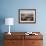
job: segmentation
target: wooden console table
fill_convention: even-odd
[[[35,32],[36,33],[39,35],[25,35],[26,32],[11,32],[11,35],[8,35],[6,31],[4,34],[4,46],[43,46],[43,35],[39,32]],[[33,32],[33,33],[34,33],[34,32]]]

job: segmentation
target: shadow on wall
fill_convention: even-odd
[[[2,31],[2,26],[5,22],[5,17],[4,16],[0,16],[0,46],[3,46],[3,35],[4,33]]]
[[[2,33],[2,29],[1,31],[2,26],[5,22],[5,17],[4,16],[0,16],[0,33]]]

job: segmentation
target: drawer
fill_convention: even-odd
[[[32,42],[32,46],[43,46],[43,40],[35,40],[33,41]]]
[[[4,42],[4,46],[23,46],[23,40],[5,40]]]
[[[24,40],[16,40],[16,46],[23,46],[24,44]]]
[[[24,46],[43,46],[43,41],[41,40],[25,40],[24,42]]]
[[[4,39],[8,39],[12,40],[16,39],[14,40],[20,40],[24,39],[24,36],[22,35],[18,35],[12,36],[14,35],[9,36],[11,35],[8,35],[4,36]]]
[[[31,36],[29,35],[25,35],[25,40],[28,39],[26,40],[32,39],[36,39],[34,40],[40,39],[38,40],[43,40],[43,36],[39,35],[38,36],[36,35]]]
[[[15,46],[16,45],[16,41],[14,40],[5,40],[4,42],[4,46]]]

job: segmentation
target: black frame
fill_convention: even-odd
[[[36,23],[36,9],[19,9],[18,12],[19,13],[19,23]],[[26,14],[26,17],[25,18],[26,18],[27,16],[29,17],[28,15],[31,15],[32,16],[31,14],[28,13],[28,12],[35,12],[33,13],[33,17],[32,17],[34,19],[30,20],[29,22],[26,20],[26,21],[23,21],[21,19],[22,18],[22,15],[25,15],[25,14],[27,11],[28,15]],[[24,14],[22,14],[23,13],[23,10],[25,12]],[[25,11],[26,11],[26,12]],[[21,12],[22,12],[22,13]],[[20,17],[21,16],[21,17]]]

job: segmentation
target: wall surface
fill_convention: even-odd
[[[9,26],[5,25],[4,21],[5,23],[5,18],[9,17],[13,17],[14,18],[14,22],[15,21],[13,26],[11,26],[11,32],[32,32],[30,31],[34,32],[38,31],[36,32],[41,32],[45,35],[44,36],[46,36],[46,4],[46,0],[0,0],[0,30],[1,34],[3,32],[8,32],[8,27]],[[36,24],[19,24],[18,21],[18,15],[19,17],[18,13],[18,9],[32,9],[32,8],[36,9]],[[45,46],[46,42],[46,41],[44,41],[45,44],[43,45]],[[46,37],[43,39],[45,39],[46,40],[45,38],[46,38]]]
[[[0,18],[2,19],[8,17],[13,17],[14,18],[14,22],[15,22],[13,26],[11,26],[11,30],[12,32],[16,31],[14,32],[23,31],[21,32],[30,31],[30,32],[33,31],[33,32],[36,31],[45,32],[46,30],[46,0],[0,0],[1,3],[0,8],[1,12],[0,13]],[[18,13],[18,9],[32,9],[32,8],[36,9],[36,24],[19,24],[18,21],[18,15],[19,17]],[[2,28],[0,29],[2,33],[3,32],[8,32],[8,26],[4,24],[3,23],[0,27]]]
[[[1,12],[0,17],[1,19],[5,17],[5,18],[8,17],[13,17],[15,22],[13,26],[11,27],[11,31],[36,31],[45,32],[46,30],[46,24],[45,26],[46,22],[45,19],[46,21],[46,8],[45,4],[46,6],[46,1],[44,0],[1,0],[1,10],[0,8]],[[18,13],[18,9],[34,9],[32,8],[36,9],[36,24],[19,24],[18,21],[18,15],[19,17]],[[8,31],[8,26],[7,26],[4,24],[2,24],[1,27],[2,32]]]

